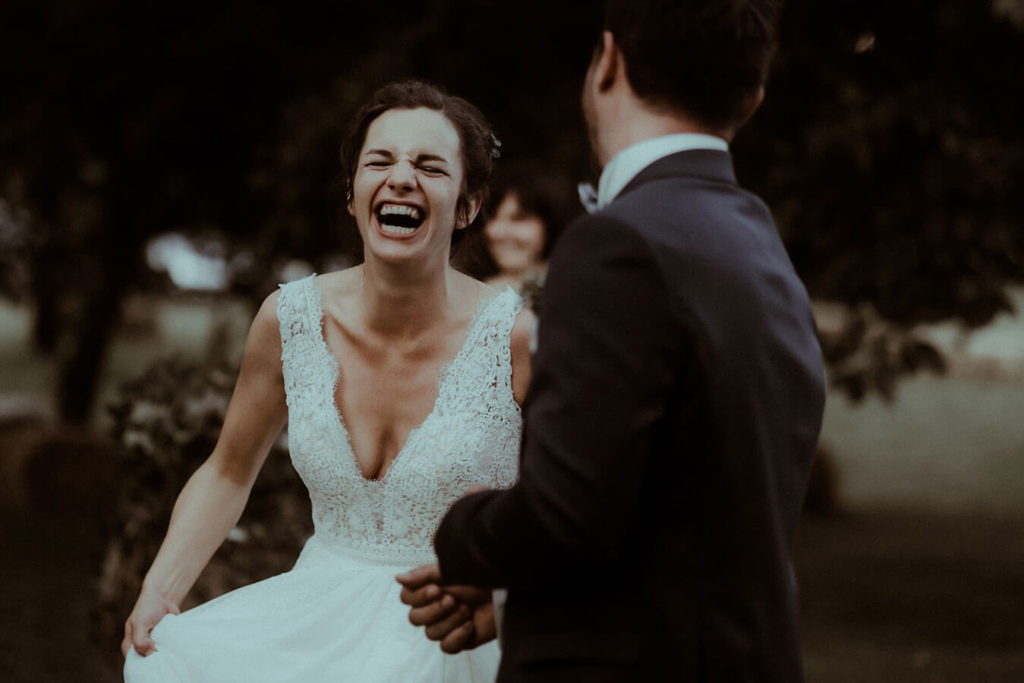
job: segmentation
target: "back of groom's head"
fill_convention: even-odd
[[[649,106],[682,112],[712,128],[729,127],[743,120],[749,111],[749,103],[763,85],[775,47],[780,0],[605,0],[605,30],[612,33],[625,61],[626,75],[634,93]]]

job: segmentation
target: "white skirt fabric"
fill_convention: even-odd
[[[320,682],[491,683],[495,679],[500,654],[495,642],[457,655],[446,655],[408,620],[408,608],[399,601],[400,586],[393,577],[410,566],[382,562],[330,548],[315,536],[308,541],[293,570],[231,592],[181,614],[164,616],[152,633],[158,651],[144,658],[131,649],[124,665],[125,683],[316,683]]]

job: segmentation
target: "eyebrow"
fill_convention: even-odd
[[[415,156],[415,161],[420,162],[440,162],[446,164],[450,162],[444,157],[439,155],[428,153],[420,153]],[[393,154],[390,150],[384,149],[370,149],[365,152],[365,155],[376,155],[388,158],[393,158]]]

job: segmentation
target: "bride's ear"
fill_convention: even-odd
[[[351,216],[355,216],[353,205],[353,192],[352,188],[351,181],[348,181],[346,185],[346,207],[347,211]]]
[[[458,208],[455,229],[463,229],[471,225],[479,213],[482,203],[482,197],[479,193],[472,196],[466,197],[460,200],[460,205]]]

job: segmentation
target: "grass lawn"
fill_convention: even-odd
[[[893,406],[870,401],[854,408],[834,401],[827,412],[824,439],[835,456],[841,504],[848,512],[825,517],[808,517],[800,524],[793,561],[800,581],[804,656],[808,682],[971,682],[1024,681],[1024,456],[1023,383],[995,384],[960,378],[925,378],[906,383]],[[0,512],[0,681],[12,683],[119,682],[119,673],[106,670],[90,639],[90,613],[103,543],[91,519],[57,511],[50,515]],[[199,354],[207,344],[210,319],[207,309],[174,304],[161,310],[156,320],[163,340],[119,338],[103,377],[107,396],[119,380],[140,371],[151,357],[174,349]],[[24,351],[28,319],[23,310],[0,302],[0,393],[34,396],[45,402],[55,379],[52,361]]]
[[[804,519],[798,532],[794,562],[800,582],[805,667],[809,682],[923,682],[1024,681],[1024,536],[1020,519],[893,512],[864,513]]]
[[[798,535],[794,559],[801,586],[804,655],[808,682],[988,682],[1024,680],[1024,540],[1018,521],[877,511],[803,520]],[[6,557],[0,568],[0,680],[12,683],[96,682],[119,681],[115,673],[104,671],[102,659],[91,643],[89,614],[100,541],[82,520],[8,518],[0,523]]]

